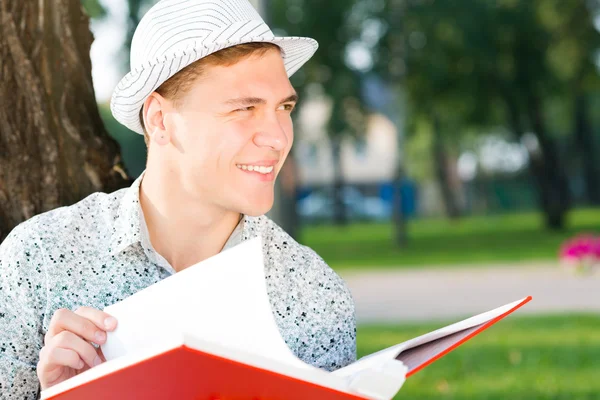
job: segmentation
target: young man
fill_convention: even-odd
[[[273,311],[284,340],[301,360],[331,371],[355,361],[355,321],[352,297],[340,278],[312,250],[297,243],[264,215],[273,204],[274,181],[292,146],[293,136],[291,114],[298,97],[287,78],[311,57],[318,45],[308,38],[275,38],[247,0],[161,0],[145,15],[136,31],[132,46],[132,71],[119,83],[110,105],[118,121],[148,138],[149,156],[146,172],[130,187],[110,194],[96,193],[74,205],[38,215],[15,228],[0,248],[0,392],[3,398],[36,398],[40,387],[45,389],[102,362],[102,355],[92,343],[101,344],[118,323],[101,309],[242,241],[258,236],[263,237],[266,281]]]

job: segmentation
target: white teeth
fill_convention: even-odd
[[[267,174],[272,172],[274,168],[273,166],[265,167],[267,166],[263,166],[243,165],[237,164],[236,166],[240,169],[249,171],[258,172],[263,174]]]

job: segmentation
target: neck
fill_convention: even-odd
[[[221,209],[208,201],[202,202],[189,196],[181,185],[164,171],[148,167],[145,173],[140,188],[140,202],[152,245],[157,252],[166,259],[177,272],[219,253],[223,248],[228,239],[240,220],[240,213]]]

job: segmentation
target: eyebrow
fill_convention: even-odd
[[[267,103],[265,99],[254,97],[245,97],[241,98],[237,98],[228,100],[224,104],[236,106],[243,105],[263,105]],[[299,99],[298,95],[295,93],[280,101],[279,104],[289,103],[292,102],[297,103]]]

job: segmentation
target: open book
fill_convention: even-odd
[[[42,399],[166,399],[267,399],[271,400],[340,399],[391,399],[400,389],[406,378],[471,338],[531,300],[529,297],[432,332],[365,357],[346,367],[333,372],[321,370],[305,363],[294,355],[281,336],[272,312],[265,284],[261,239],[257,238],[245,242],[153,285],[104,310],[119,320],[118,328],[110,333],[102,349],[107,361],[68,380],[42,391]]]

